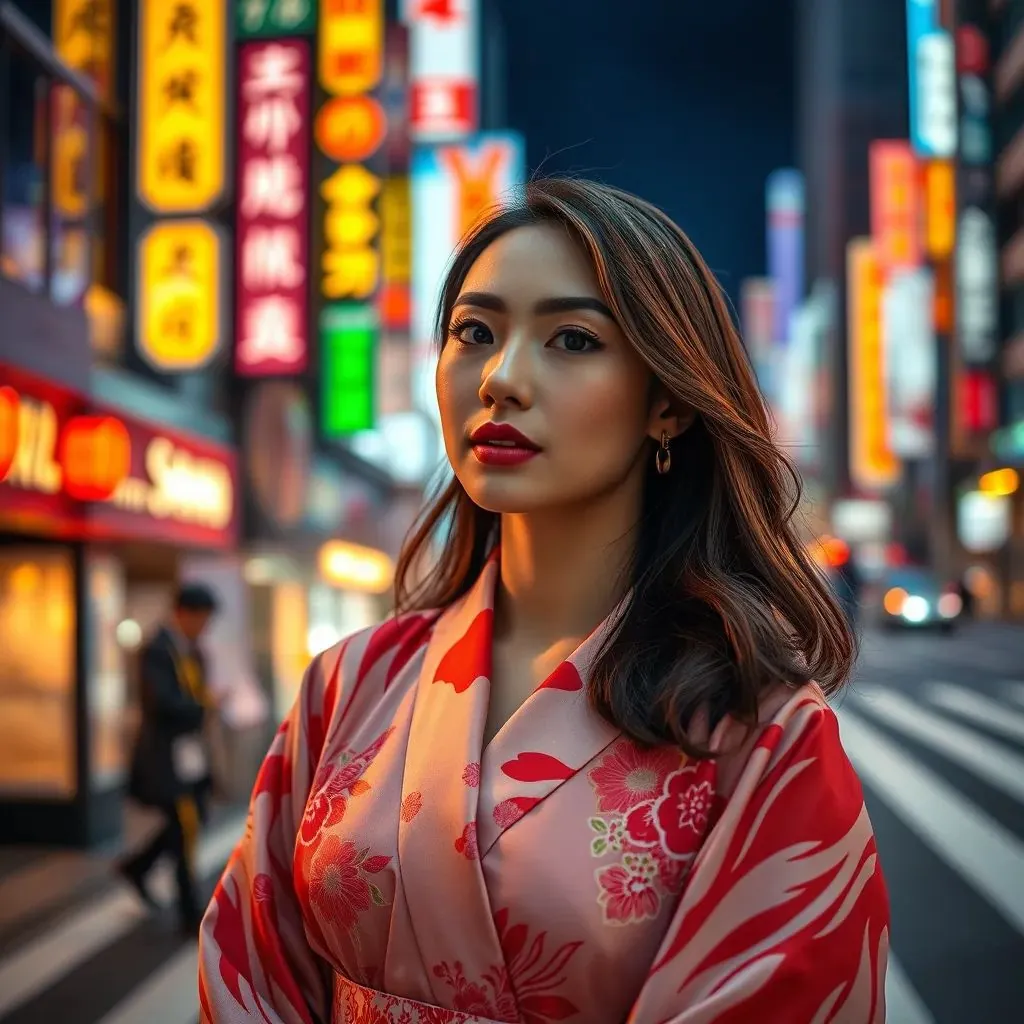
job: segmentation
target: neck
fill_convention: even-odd
[[[496,634],[546,645],[564,638],[584,638],[615,608],[626,590],[629,566],[634,553],[639,519],[639,502],[626,504],[618,493],[588,502],[586,507],[550,511],[540,514],[504,514],[501,523],[501,576],[498,590]]]

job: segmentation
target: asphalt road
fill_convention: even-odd
[[[889,888],[893,919],[888,1024],[1019,1024],[1024,1021],[1024,628],[971,623],[950,637],[929,633],[865,633],[858,673],[845,695],[836,702],[844,743],[861,776]]]

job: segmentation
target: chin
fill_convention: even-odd
[[[475,465],[467,472],[458,475],[467,494],[475,504],[486,511],[498,514],[513,514],[535,512],[560,503],[560,496],[542,481],[532,479],[518,470],[484,470]]]

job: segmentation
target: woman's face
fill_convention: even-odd
[[[587,502],[634,483],[638,494],[644,459],[654,458],[646,438],[660,439],[663,428],[673,437],[679,421],[667,415],[668,401],[652,402],[651,374],[622,333],[602,299],[595,273],[585,253],[564,231],[550,224],[513,229],[494,242],[472,265],[457,298],[435,376],[447,456],[470,499],[485,509],[500,513],[521,513]]]

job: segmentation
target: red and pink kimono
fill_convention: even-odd
[[[601,1024],[883,1024],[889,920],[887,896],[860,784],[840,744],[835,716],[813,684],[786,694],[740,751],[716,761],[694,761],[672,748],[643,749],[588,708],[584,689],[588,671],[609,623],[605,623],[542,683],[485,748],[482,742],[487,709],[496,560],[491,559],[471,593],[442,614],[409,614],[355,635],[313,661],[297,704],[278,732],[255,787],[246,834],[230,861],[202,925],[200,980],[201,1021],[219,1024],[254,1021],[289,1024],[490,1024],[494,1022]],[[728,720],[713,733],[712,746],[723,750],[740,729]]]

